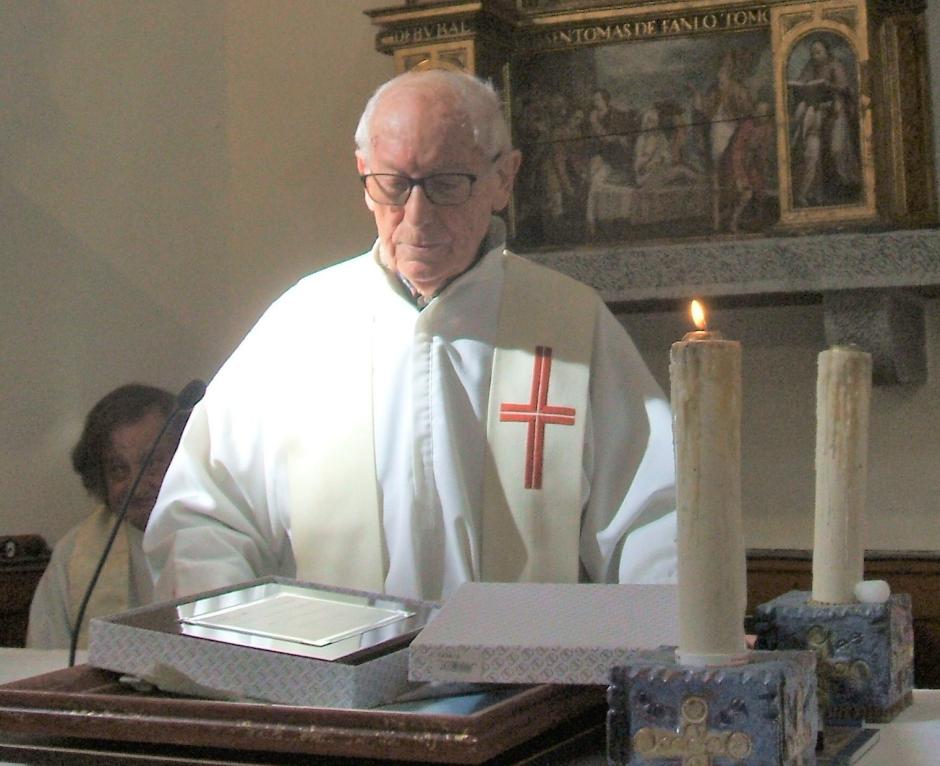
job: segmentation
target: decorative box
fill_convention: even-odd
[[[213,698],[249,700],[323,707],[364,708],[390,701],[408,688],[408,644],[436,611],[436,604],[398,599],[365,592],[315,585],[279,578],[268,578],[171,602],[160,603],[91,621],[88,663],[93,666],[133,676],[167,691]]]
[[[417,681],[456,681],[502,683],[607,684],[612,666],[626,664],[637,652],[677,643],[678,635],[677,589],[670,585],[466,583],[457,590],[431,624],[421,632],[410,647],[410,678]]]

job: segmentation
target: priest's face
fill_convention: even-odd
[[[438,173],[462,173],[475,175],[467,201],[456,205],[442,205],[431,202],[422,187],[414,185],[406,202],[399,205],[379,204],[366,193],[366,204],[375,216],[382,261],[388,268],[401,274],[424,296],[430,296],[473,263],[490,224],[491,214],[508,204],[513,179],[519,160],[518,152],[508,152],[496,158],[486,156],[475,143],[472,128],[449,89],[423,82],[399,85],[386,93],[377,105],[371,121],[371,142],[368,152],[356,152],[359,174],[388,173],[419,180]]]

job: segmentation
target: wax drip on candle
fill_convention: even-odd
[[[869,414],[871,390],[871,355],[856,347],[835,346],[819,353],[817,383],[816,480],[812,595],[815,602],[831,604],[855,603],[859,598],[854,588],[864,575],[864,534]]]
[[[720,332],[709,330],[707,326],[707,314],[704,306],[698,299],[692,299],[690,306],[690,312],[692,320],[697,329],[684,335],[683,341],[704,340],[720,340],[724,338]]]

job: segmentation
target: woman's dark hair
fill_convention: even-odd
[[[84,487],[96,498],[103,502],[107,501],[107,489],[104,476],[104,459],[106,451],[109,447],[112,433],[117,427],[137,422],[149,412],[155,410],[167,416],[173,411],[176,396],[166,390],[142,384],[126,384],[112,391],[103,397],[88,413],[81,436],[71,454],[73,468],[81,477]]]

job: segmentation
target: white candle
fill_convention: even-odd
[[[812,597],[815,602],[836,604],[855,603],[854,586],[864,578],[864,527],[869,419],[872,367],[870,354],[850,346],[837,346],[819,353],[817,383],[816,486]]]
[[[739,342],[723,339],[719,333],[701,331],[688,334],[672,346],[670,369],[677,474],[679,611],[680,633],[678,662],[692,666],[735,664],[747,658],[743,624],[746,606],[746,564],[741,518],[740,489],[741,350]]]

